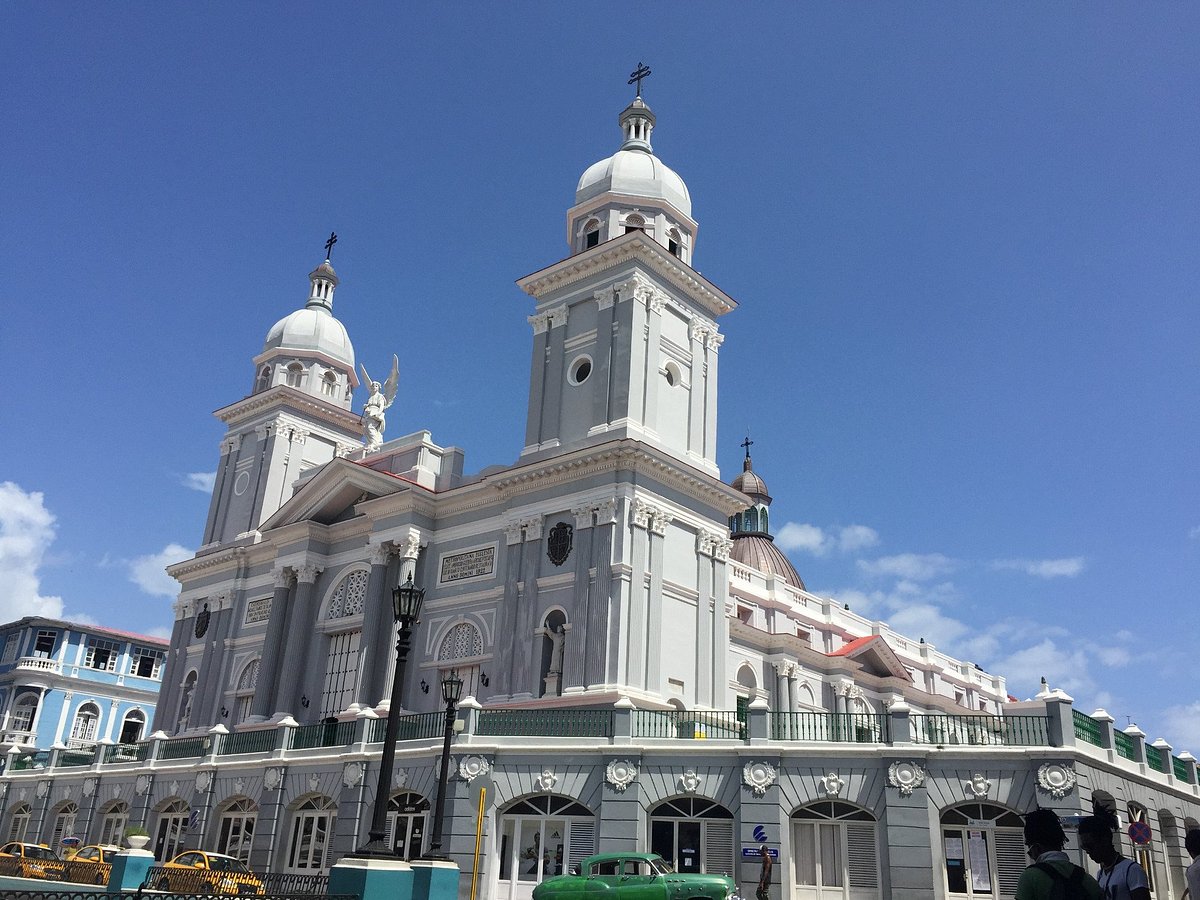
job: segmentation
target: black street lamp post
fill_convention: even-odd
[[[406,583],[393,589],[393,614],[399,630],[396,646],[396,661],[383,743],[378,781],[368,843],[357,850],[354,857],[395,857],[395,850],[387,841],[387,812],[392,784],[392,774],[398,730],[403,680],[408,657],[412,630],[417,623],[425,591],[415,587],[410,573]]]
[[[428,859],[449,859],[441,852],[445,797],[447,791],[450,749],[456,715],[457,704],[461,698],[463,680],[452,670],[450,676],[443,680],[441,686],[446,709],[444,740],[441,758],[438,789],[436,801],[434,822],[429,851],[424,857]]]

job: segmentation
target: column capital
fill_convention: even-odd
[[[369,563],[373,566],[386,566],[393,551],[393,547],[390,541],[380,541],[378,542],[369,540],[367,548],[367,556]]]
[[[410,560],[415,560],[420,553],[422,536],[420,531],[415,528],[410,528],[407,534],[398,539],[393,540],[393,545],[397,553],[401,559]]]
[[[661,315],[669,298],[667,294],[661,291],[653,291],[650,295],[647,301],[648,307],[652,313]]]
[[[535,335],[545,333],[550,328],[550,315],[547,313],[537,313],[527,317],[527,320],[531,326]]]
[[[614,305],[616,297],[616,290],[612,287],[595,291],[593,295],[600,310],[606,309]]]
[[[277,566],[272,570],[273,584],[276,589],[291,587],[296,578],[296,572],[291,566]]]
[[[523,520],[522,524],[525,530],[525,539],[528,541],[537,541],[541,539],[543,532],[543,519],[539,517]]]
[[[599,525],[614,524],[617,520],[618,510],[618,502],[617,498],[613,497],[604,500],[597,505],[596,510],[596,523]]]
[[[521,522],[516,521],[505,524],[503,529],[505,533],[507,545],[513,545],[522,543],[524,539],[524,530]]]
[[[240,446],[242,437],[239,433],[225,437],[220,443],[220,454],[223,455],[236,451]]]
[[[314,584],[320,573],[323,572],[323,566],[312,564],[306,564],[299,566],[296,570],[298,584]]]
[[[575,530],[578,531],[592,527],[594,508],[591,506],[583,506],[572,509],[575,525]]]
[[[546,311],[550,320],[549,325],[550,328],[564,326],[567,324],[569,317],[569,307],[565,303]]]

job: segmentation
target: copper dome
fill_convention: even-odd
[[[770,536],[765,534],[734,535],[733,546],[730,552],[730,559],[763,572],[776,574],[793,586],[801,590],[807,590],[800,576],[782,551],[777,547]]]

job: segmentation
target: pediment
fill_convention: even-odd
[[[263,532],[304,521],[313,521],[327,525],[353,517],[355,507],[360,503],[398,492],[412,486],[395,476],[360,465],[338,457],[328,463],[314,476],[302,485],[296,493],[272,516],[259,528]]]
[[[853,660],[866,672],[877,677],[897,677],[911,682],[911,677],[897,655],[880,635],[872,635],[867,637],[856,639],[830,655]]]

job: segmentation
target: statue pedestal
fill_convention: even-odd
[[[559,687],[560,673],[552,671],[544,677],[545,692],[545,696],[559,696]]]
[[[411,900],[414,896],[414,872],[409,863],[401,860],[345,857],[330,869],[328,894],[356,895],[363,900]]]
[[[460,880],[460,871],[457,864],[448,860],[428,860],[420,859],[411,862],[414,878],[412,900],[457,900]]]
[[[138,891],[155,861],[154,853],[141,849],[130,849],[113,855],[112,867],[107,887],[107,893],[130,892]]]

